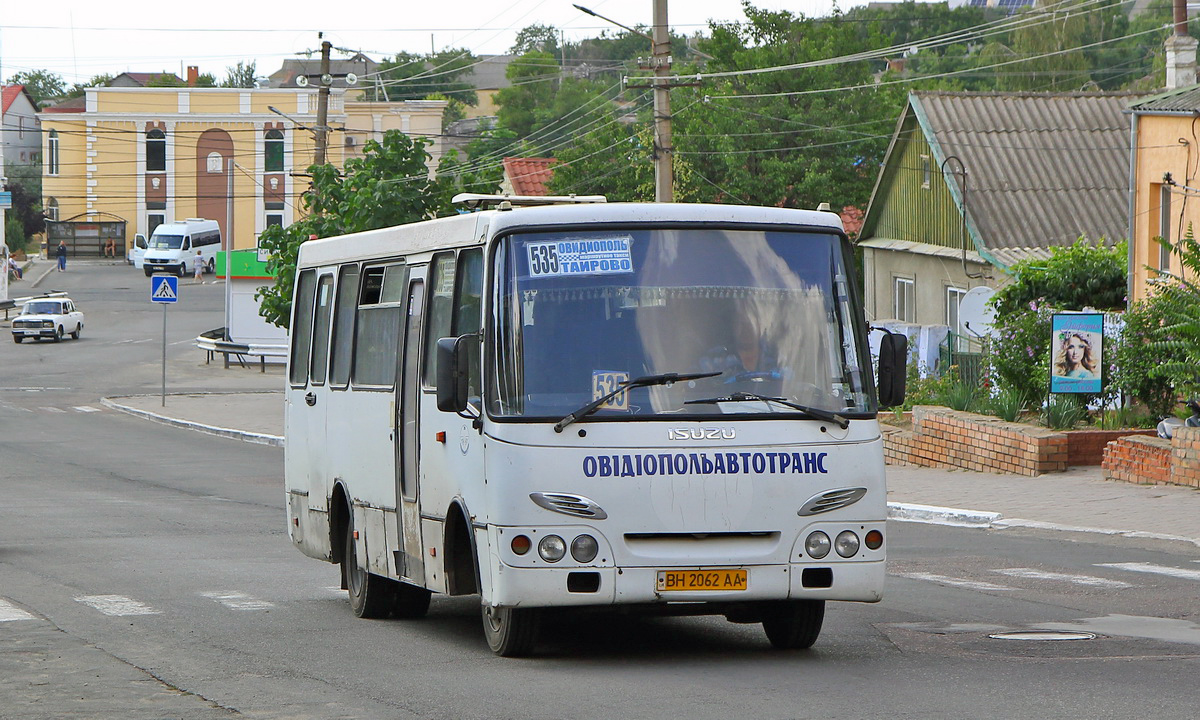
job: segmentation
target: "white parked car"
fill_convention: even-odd
[[[49,297],[30,300],[23,304],[20,314],[13,319],[11,326],[14,342],[20,343],[26,338],[47,338],[60,342],[67,333],[74,339],[79,339],[84,325],[84,314],[77,309],[73,301],[66,297]]]

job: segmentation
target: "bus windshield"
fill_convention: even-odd
[[[179,249],[182,247],[183,235],[154,234],[149,241],[149,249]]]
[[[618,388],[619,384],[666,373],[711,375],[667,384],[656,383],[617,394],[589,415],[589,421],[670,415],[676,417],[740,414],[785,415],[799,412],[794,406],[850,415],[872,413],[876,409],[867,367],[858,299],[852,292],[841,238],[831,232],[693,228],[526,233],[504,237],[497,253],[498,303],[489,410],[493,416],[559,420]]]

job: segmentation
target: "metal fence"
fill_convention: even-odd
[[[984,341],[979,338],[950,332],[939,349],[939,372],[946,372],[950,366],[957,366],[958,375],[961,382],[968,385],[978,387],[985,378],[985,355],[986,349]]]

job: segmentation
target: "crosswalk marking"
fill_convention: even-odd
[[[124,596],[114,595],[88,595],[76,597],[75,600],[91,607],[106,615],[115,616],[150,615],[159,613],[159,611],[143,603]]]
[[[66,411],[60,408],[52,407],[39,407],[40,410],[42,410],[53,413],[65,413]]]
[[[1098,564],[1099,567],[1109,567],[1128,571],[1162,575],[1189,580],[1200,581],[1200,570],[1194,570],[1164,566],[1147,563],[1130,562],[1128,563],[1110,563]]]
[[[1135,587],[1135,585],[1121,581],[1087,575],[1044,571],[1028,568],[1005,568],[991,570],[993,572],[1015,577],[1039,580],[1059,581],[1094,587],[1103,587],[1117,589]]]
[[[77,412],[84,413],[102,412],[100,408],[89,406],[76,406],[71,408]]]
[[[982,591],[1014,591],[1014,588],[989,582],[950,577],[931,573],[919,572],[909,572],[907,573],[897,573],[899,576],[947,585]]]
[[[0,622],[5,622],[36,619],[35,616],[21,609],[0,598]]]
[[[273,603],[255,598],[240,592],[226,592],[210,591],[200,593],[201,596],[214,600],[229,608],[237,610],[266,610],[276,607]]]

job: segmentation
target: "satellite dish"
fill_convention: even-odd
[[[344,78],[347,85],[353,86],[358,82],[358,78],[356,74],[352,73],[347,73]]]
[[[992,288],[985,286],[978,286],[968,291],[961,300],[959,306],[959,323],[968,336],[981,337],[988,335],[996,336],[992,326],[995,318],[995,309],[988,304],[996,291]]]
[[[253,84],[256,89],[260,89],[268,87],[270,82],[270,79],[266,77],[256,77]]]
[[[297,77],[295,82],[297,86],[302,87],[306,87],[309,83],[308,78],[302,75]]]

